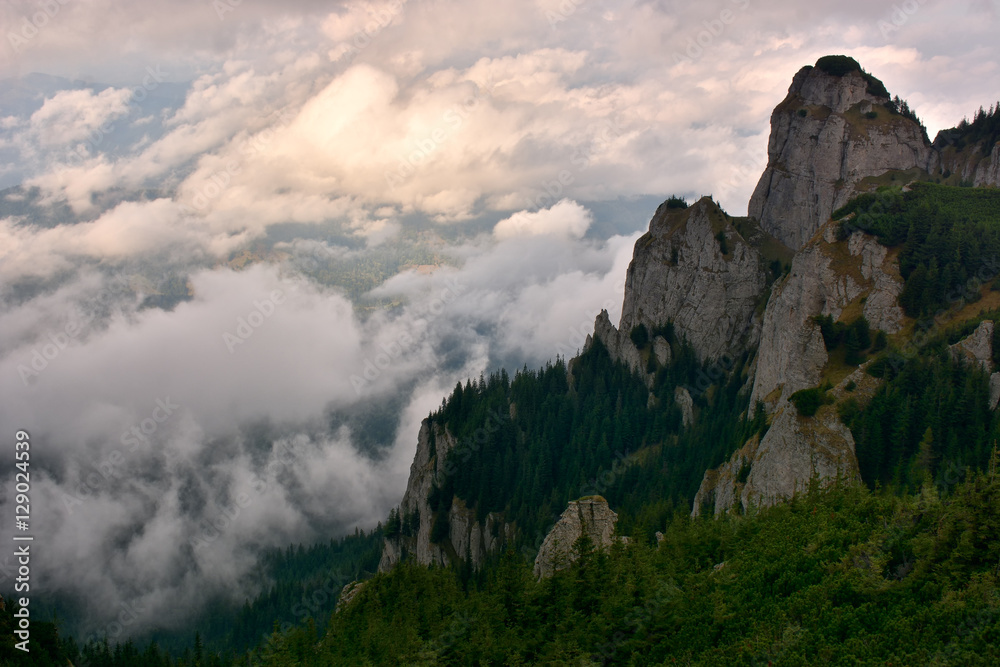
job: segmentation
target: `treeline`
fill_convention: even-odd
[[[464,581],[454,570],[404,564],[388,574],[378,574],[344,611],[337,614],[321,639],[308,627],[273,637],[263,652],[265,666],[357,665],[692,664],[730,666],[840,664],[875,665],[957,664],[993,665],[1000,661],[1000,540],[1000,485],[995,458],[988,472],[978,472],[951,488],[946,498],[929,482],[916,494],[897,496],[856,486],[814,487],[790,501],[746,516],[693,519],[681,511],[668,520],[660,546],[641,540],[616,545],[605,555],[578,543],[584,554],[574,566],[544,581],[534,581],[528,564],[514,552],[507,552],[494,567]]]
[[[908,316],[919,318],[928,317],[958,302],[976,301],[979,297],[979,286],[986,281],[995,281],[1000,269],[1000,190],[959,188],[926,183],[913,183],[908,191],[888,191],[860,196],[833,214],[835,219],[857,214],[840,224],[844,234],[856,228],[874,234],[883,245],[892,248],[899,247],[899,268],[905,284],[899,301]]]
[[[958,150],[962,150],[967,146],[980,146],[984,155],[989,156],[996,144],[1000,139],[1000,101],[986,110],[982,107],[975,113],[971,122],[964,118],[957,127],[941,132],[935,143],[939,145],[952,145]]]

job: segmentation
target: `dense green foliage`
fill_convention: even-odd
[[[689,206],[685,199],[682,198],[675,195],[671,195],[665,202],[666,207],[669,209],[685,209]]]
[[[953,360],[945,350],[946,339],[942,336],[926,344],[921,354],[907,358],[895,350],[875,361],[869,371],[887,380],[862,412],[850,404],[842,406],[841,415],[853,432],[862,478],[871,486],[878,484],[914,490],[928,478],[941,483],[954,483],[967,467],[981,468],[986,464],[992,444],[1000,439],[1000,416],[988,409],[989,377],[980,367]]]
[[[273,638],[266,650],[265,665],[505,665],[550,664],[843,665],[995,665],[1000,658],[1000,540],[1000,480],[996,473],[975,475],[942,501],[933,484],[918,495],[897,497],[856,487],[814,489],[790,502],[748,516],[694,521],[681,512],[664,526],[664,539],[658,549],[644,541],[615,546],[608,555],[587,550],[575,566],[537,583],[524,560],[511,551],[490,570],[463,583],[453,570],[404,565],[391,573],[377,576],[344,612],[337,614],[318,646],[309,627]]]
[[[935,141],[935,145],[942,146],[952,145],[958,150],[962,150],[967,146],[980,146],[982,153],[987,156],[991,154],[994,147],[1000,139],[1000,101],[987,111],[981,107],[974,116],[971,124],[966,118],[955,128],[942,131]]]
[[[833,214],[836,219],[856,214],[841,224],[842,235],[856,228],[876,235],[881,243],[889,247],[900,247],[899,264],[905,283],[900,302],[907,314],[914,317],[926,317],[960,300],[975,301],[980,283],[995,278],[1000,268],[1000,190],[958,188],[925,183],[913,183],[909,191],[888,191],[860,196]]]
[[[873,348],[874,344],[869,323],[865,317],[861,316],[853,322],[849,324],[833,320],[831,315],[812,317],[820,327],[826,349],[831,352],[836,349],[843,343],[846,349],[845,361],[848,365],[857,366],[865,360],[865,351]],[[884,348],[885,344],[884,334],[879,340],[878,350]]]
[[[823,387],[815,387],[796,391],[788,398],[796,407],[797,411],[800,416],[809,417],[814,416],[818,410],[820,406],[828,402],[826,391]]]

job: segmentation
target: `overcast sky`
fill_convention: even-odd
[[[365,2],[186,0],[158,3],[117,0],[4,1],[0,6],[0,184],[38,187],[42,204],[72,213],[77,224],[45,225],[15,215],[0,220],[0,427],[32,431],[39,588],[87,598],[90,628],[101,630],[124,601],[143,606],[137,628],[183,616],[213,590],[238,589],[259,547],[320,539],[376,523],[401,498],[420,422],[455,382],[505,364],[534,366],[578,348],[602,306],[617,320],[626,268],[642,221],[599,227],[595,202],[639,195],[714,195],[730,213],[741,216],[766,160],[768,118],[798,69],[829,53],[851,54],[912,107],[934,134],[1000,98],[998,0],[901,2],[721,0],[701,3],[592,0]],[[344,292],[304,278],[299,260],[341,261],[402,238],[415,223],[454,241],[431,240],[447,264],[434,272],[405,270],[369,295],[405,304],[394,311],[360,311]],[[274,257],[238,272],[223,263],[278,225],[338,225],[351,247],[302,239],[288,241]],[[139,308],[152,272],[187,275],[194,297],[170,311]],[[243,494],[247,505],[208,544],[191,542]],[[114,196],[143,190],[147,196],[117,205]],[[367,432],[391,414],[389,435]],[[14,512],[5,486],[2,514]]]

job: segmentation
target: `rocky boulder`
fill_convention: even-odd
[[[853,436],[840,420],[833,406],[823,406],[814,418],[800,417],[794,406],[787,404],[774,415],[772,423],[763,439],[752,438],[721,467],[707,472],[694,500],[693,515],[697,517],[705,506],[714,506],[715,515],[732,510],[745,510],[752,506],[771,506],[807,489],[813,478],[825,485],[835,479],[854,481],[860,480]]]
[[[567,567],[578,558],[575,546],[580,537],[586,535],[595,549],[603,549],[608,547],[614,542],[614,532],[617,514],[611,510],[606,500],[600,496],[591,496],[570,502],[558,521],[545,537],[534,562],[534,576],[541,578],[550,576],[556,571]]]

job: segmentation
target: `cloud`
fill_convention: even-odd
[[[551,207],[535,212],[521,211],[497,223],[493,231],[495,237],[499,240],[528,236],[551,235],[563,238],[582,238],[594,219],[589,211],[575,202],[564,199]]]
[[[87,89],[62,91],[45,100],[41,108],[32,114],[30,119],[31,129],[37,138],[38,142],[45,146],[65,145],[84,140],[104,125],[103,132],[108,133],[111,121],[127,113],[127,102],[131,95],[129,90],[108,88],[98,93]]]

